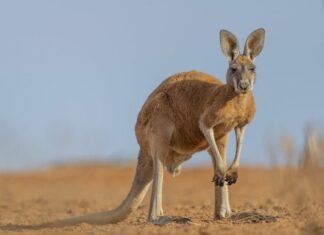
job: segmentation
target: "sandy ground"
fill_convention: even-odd
[[[147,196],[141,207],[126,220],[117,224],[103,225],[94,225],[84,224],[68,227],[45,228],[33,230],[25,226],[47,222],[66,217],[111,209],[118,205],[128,192],[133,176],[135,167],[128,167],[100,165],[56,167],[46,170],[23,173],[0,173],[0,234],[156,234],[219,234],[324,234],[324,174],[323,169],[314,169],[306,172],[292,169],[279,169],[245,168],[240,169],[238,182],[230,187],[230,198],[234,214],[232,218],[213,221],[213,185],[211,181],[213,175],[211,168],[184,169],[180,176],[173,178],[166,173],[164,187],[164,196],[163,200],[165,214],[187,218],[191,223],[180,223],[187,219],[163,226],[159,226],[146,223],[149,196]]]

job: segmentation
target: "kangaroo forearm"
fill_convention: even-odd
[[[210,150],[216,162],[216,168],[223,172],[226,170],[226,167],[224,162],[222,158],[216,143],[215,141],[214,132],[213,128],[207,128],[201,121],[200,126],[200,127],[210,147]]]
[[[246,126],[242,126],[244,127],[237,127],[235,128],[236,140],[236,147],[235,156],[233,161],[231,165],[232,169],[233,167],[237,168],[239,166],[241,154],[242,147],[244,138],[244,134]]]

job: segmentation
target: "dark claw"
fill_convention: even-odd
[[[217,182],[218,183],[215,185],[220,186],[222,187],[224,184],[224,180],[222,178],[218,177]]]
[[[212,180],[212,182],[215,182],[216,184],[217,176],[215,175]]]
[[[227,176],[226,179],[226,180],[228,183],[228,185],[230,185],[234,183],[233,181],[234,181],[232,178]]]
[[[228,182],[228,185],[231,185],[236,183],[237,179],[238,176],[237,171],[233,171],[231,172],[232,171],[228,172],[225,180]]]
[[[212,180],[213,183],[214,181],[215,186],[220,186],[220,187],[224,186],[226,179],[225,181],[223,177],[219,177],[218,175],[215,175]]]

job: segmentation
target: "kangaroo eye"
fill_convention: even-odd
[[[249,67],[250,72],[251,71],[255,71],[255,67],[254,66],[250,66],[252,67]]]

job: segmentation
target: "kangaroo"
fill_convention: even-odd
[[[225,84],[210,75],[200,72],[194,71],[178,73],[166,79],[149,95],[138,116],[135,128],[136,136],[140,148],[135,176],[129,193],[122,203],[115,209],[109,211],[74,217],[57,221],[55,225],[72,225],[84,222],[94,224],[116,223],[123,220],[140,205],[152,182],[152,190],[148,216],[148,222],[158,223],[164,220],[162,205],[162,188],[164,168],[175,176],[181,173],[181,164],[198,151],[207,150],[212,160],[214,172],[213,181],[215,185],[215,200],[214,219],[221,219],[231,216],[231,210],[228,193],[228,185],[236,183],[238,176],[238,168],[245,129],[254,117],[256,109],[252,92],[256,78],[256,68],[254,62],[257,55],[263,50],[265,30],[261,28],[251,32],[246,41],[243,54],[240,54],[238,40],[232,33],[226,30],[220,30],[220,43],[223,54],[227,57],[229,64]],[[236,150],[233,162],[227,168],[226,157],[226,150],[229,132],[234,128],[236,137]]]

